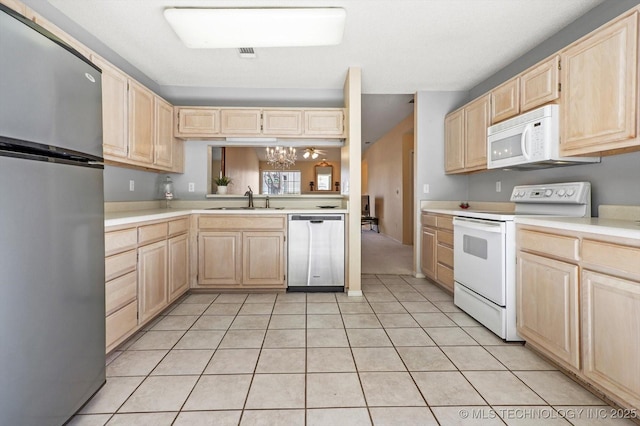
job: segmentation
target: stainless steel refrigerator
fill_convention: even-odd
[[[0,425],[59,425],[64,423],[105,383],[104,229],[102,145],[101,72],[86,59],[52,35],[0,5]]]

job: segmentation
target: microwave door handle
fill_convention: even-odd
[[[527,151],[527,136],[528,134],[531,130],[531,124],[527,124],[525,127],[523,132],[521,136],[521,148],[523,156],[525,160],[529,160],[530,159],[530,155]]]

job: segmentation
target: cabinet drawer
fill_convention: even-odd
[[[579,261],[579,239],[572,237],[562,236],[526,230],[518,230],[517,235],[517,242],[519,249],[532,251],[576,261]]]
[[[137,255],[136,249],[127,252],[111,256],[105,258],[105,281],[109,281],[132,271],[136,271]]]
[[[133,271],[125,275],[105,283],[105,300],[106,314],[109,315],[125,305],[136,299],[137,285],[137,275],[135,271]]]
[[[453,258],[454,260],[453,249],[448,247],[438,244],[437,249],[437,262],[444,265],[449,266],[447,267],[453,268]]]
[[[438,230],[436,234],[437,238],[437,242],[440,244],[449,245],[447,246],[453,247],[453,232]]]
[[[121,309],[106,317],[106,341],[107,353],[111,348],[109,347],[123,337],[137,326],[137,303],[134,301],[127,305]]]
[[[108,256],[135,248],[137,243],[137,239],[136,228],[132,228],[105,233],[105,255]]]
[[[454,287],[454,278],[453,269],[450,268],[441,264],[437,264],[436,275],[437,280],[443,284],[452,291]]]
[[[436,226],[436,216],[429,214],[422,213],[421,222],[423,226],[437,227]]]
[[[167,238],[168,228],[167,222],[150,225],[140,226],[138,229],[138,243],[143,244],[152,242]]]
[[[449,230],[453,231],[453,217],[451,216],[437,216],[437,227],[440,228]]]
[[[183,219],[173,220],[168,222],[168,236],[172,236],[187,232],[189,228],[189,221],[188,217]]]
[[[198,223],[200,229],[224,229],[247,230],[281,230],[285,228],[285,217],[283,216],[264,217],[246,216],[214,216],[200,216]]]
[[[638,261],[640,258],[640,248],[613,244],[594,240],[584,239],[582,243],[582,255],[583,261],[592,265],[613,269],[637,276],[640,276],[640,264]]]

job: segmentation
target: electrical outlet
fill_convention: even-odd
[[[135,189],[135,182],[134,180],[130,180],[129,183],[129,191],[134,191]]]
[[[188,185],[188,192],[195,192],[195,183],[193,182],[189,182]]]
[[[496,181],[496,192],[501,192],[501,181]]]
[[[428,194],[430,191],[430,185],[428,184],[424,184],[423,187],[423,192],[424,194]]]

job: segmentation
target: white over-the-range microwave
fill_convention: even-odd
[[[487,152],[487,169],[532,169],[600,162],[600,157],[560,157],[559,152],[560,139],[559,130],[559,105],[547,105],[488,127]]]

